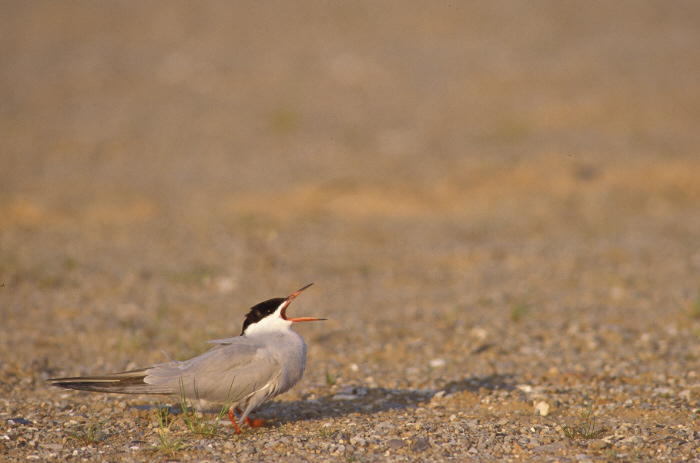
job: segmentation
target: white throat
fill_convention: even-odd
[[[247,336],[254,336],[262,334],[278,333],[292,330],[292,321],[282,319],[281,314],[282,304],[275,312],[259,321],[248,326],[244,333]]]

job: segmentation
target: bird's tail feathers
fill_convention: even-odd
[[[55,378],[47,379],[53,386],[70,389],[97,392],[137,394],[169,394],[173,392],[171,388],[164,386],[149,384],[145,382],[149,368],[98,376]]]

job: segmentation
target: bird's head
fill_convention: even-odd
[[[303,291],[312,285],[312,283],[296,291],[286,298],[275,298],[264,301],[253,306],[248,313],[243,324],[242,333],[243,335],[264,331],[278,331],[282,329],[288,329],[293,323],[309,321],[318,321],[326,319],[307,317],[288,318],[286,314],[286,310],[290,303]]]

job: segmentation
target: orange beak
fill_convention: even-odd
[[[326,320],[326,319],[308,317],[288,318],[286,315],[286,310],[289,305],[301,292],[310,287],[314,283],[312,283],[303,287],[290,295],[287,299],[283,308],[282,307],[281,315],[282,319],[293,322],[319,321]]]

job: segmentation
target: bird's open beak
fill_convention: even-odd
[[[282,319],[293,322],[317,321],[326,320],[326,319],[308,317],[288,318],[286,315],[286,310],[289,305],[301,292],[310,287],[313,283],[305,286],[290,295],[285,302],[285,304],[281,311],[281,315]]]

